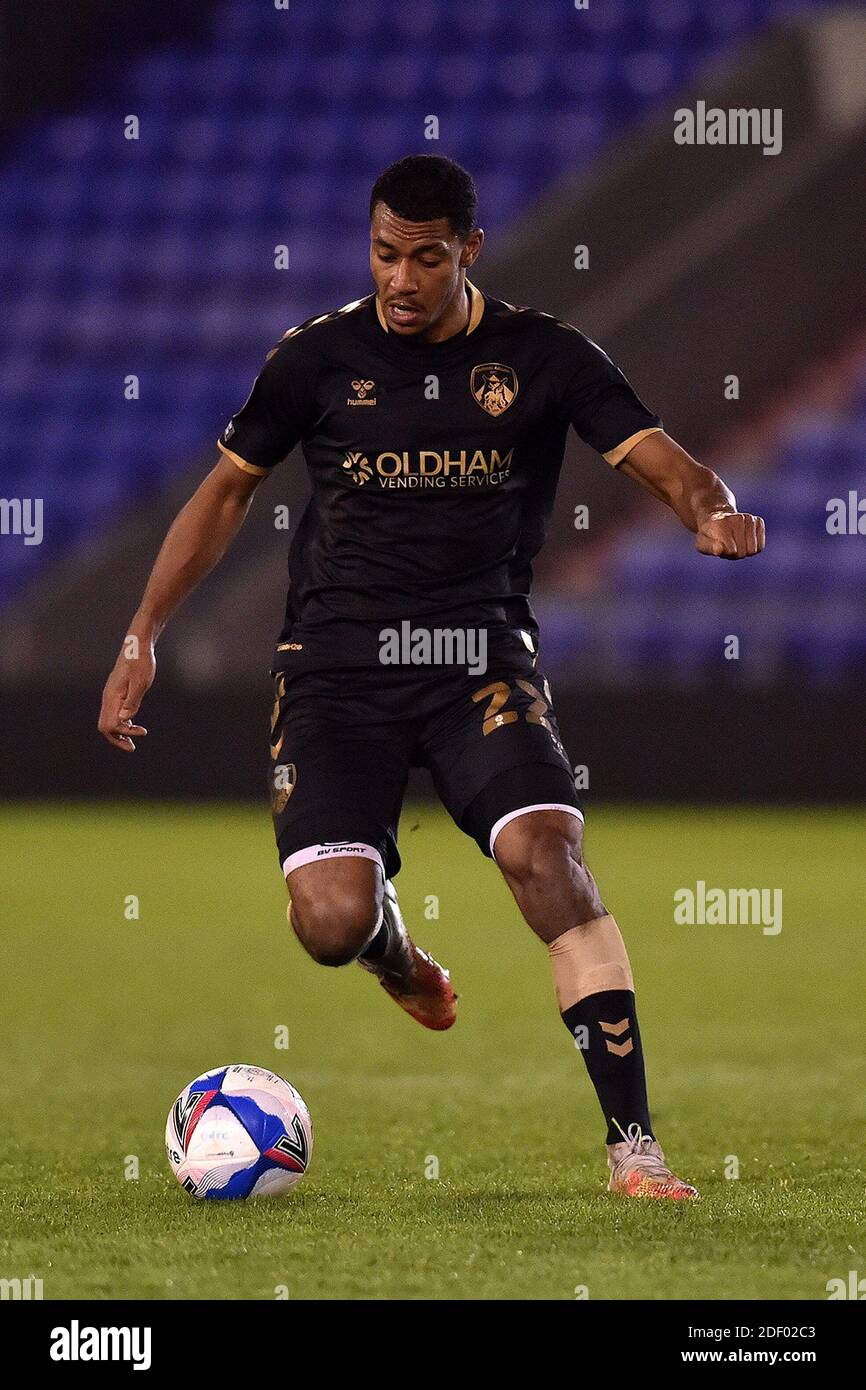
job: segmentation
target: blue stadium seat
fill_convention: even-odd
[[[267,347],[289,326],[366,291],[366,203],[373,173],[407,149],[445,151],[478,170],[487,227],[494,231],[525,210],[527,200],[592,157],[634,118],[697,72],[707,52],[737,40],[779,11],[781,0],[661,0],[649,7],[613,0],[578,11],[566,0],[539,0],[503,11],[501,0],[367,0],[363,6],[292,5],[289,13],[240,0],[214,6],[205,35],[193,46],[166,46],[138,55],[124,71],[112,57],[92,100],[73,111],[26,122],[7,154],[0,220],[0,273],[10,286],[0,356],[0,428],[41,480],[59,479],[58,524],[38,553],[2,561],[0,601],[14,591],[15,576],[52,559],[64,541],[103,525],[112,505],[128,505],[152,491],[213,433],[213,418],[241,398]],[[857,484],[866,401],[866,370],[855,419],[815,420],[791,441],[774,504],[780,532],[799,544],[825,503],[828,478],[840,489]],[[622,557],[619,575],[648,593],[744,594],[757,580],[718,573],[660,545],[641,556]],[[840,584],[855,584],[857,568],[840,542],[824,569]],[[767,590],[779,591],[796,564],[780,557],[778,569],[765,568]],[[126,403],[121,383],[128,371],[141,375],[142,399]],[[423,121],[431,113],[439,116],[441,143],[425,141]],[[818,588],[820,568],[804,557],[800,566],[807,587]],[[290,246],[289,271],[274,270],[274,245]],[[124,139],[124,116],[138,116],[139,139]],[[161,462],[153,463],[156,429]]]

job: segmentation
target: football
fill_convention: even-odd
[[[165,1141],[169,1163],[179,1183],[196,1199],[243,1199],[253,1196],[283,1196],[292,1189],[307,1169],[312,1151],[312,1127],[310,1114],[300,1094],[287,1081],[268,1070],[256,1066],[230,1065],[207,1072],[188,1084],[171,1107],[166,1124]]]

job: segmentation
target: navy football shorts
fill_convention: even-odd
[[[410,767],[427,766],[439,797],[456,824],[492,858],[495,837],[508,821],[529,807],[552,807],[582,816],[572,771],[560,738],[547,679],[534,667],[532,654],[524,649],[491,662],[485,675],[471,675],[465,668],[393,666],[274,672],[269,779],[272,813],[281,867],[285,875],[306,863],[347,855],[377,859],[388,879],[399,871],[398,825]]]

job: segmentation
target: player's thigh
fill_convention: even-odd
[[[532,808],[547,807],[573,817],[578,834],[583,817],[570,763],[561,739],[548,683],[542,674],[519,668],[499,670],[493,679],[478,678],[461,681],[434,725],[425,751],[438,794],[458,826],[477,840],[483,852],[493,858],[492,844],[509,822]]]
[[[381,724],[362,709],[351,683],[334,675],[277,679],[272,720],[269,777],[273,823],[281,867],[287,879],[308,865],[323,866],[366,860],[389,879],[398,871],[400,862],[396,844],[397,827],[408,774],[409,749],[399,727]],[[370,869],[345,870],[346,883],[370,878]],[[343,877],[332,879],[336,886],[343,883]]]

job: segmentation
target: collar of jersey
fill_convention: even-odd
[[[466,329],[439,342],[429,343],[425,341],[414,342],[391,332],[381,308],[377,294],[373,295],[376,318],[380,327],[387,336],[389,346],[394,346],[398,351],[407,350],[422,353],[426,352],[439,355],[447,351],[459,350],[469,335],[473,333],[481,321],[485,308],[484,294],[466,278],[465,282],[470,298],[470,314]]]

